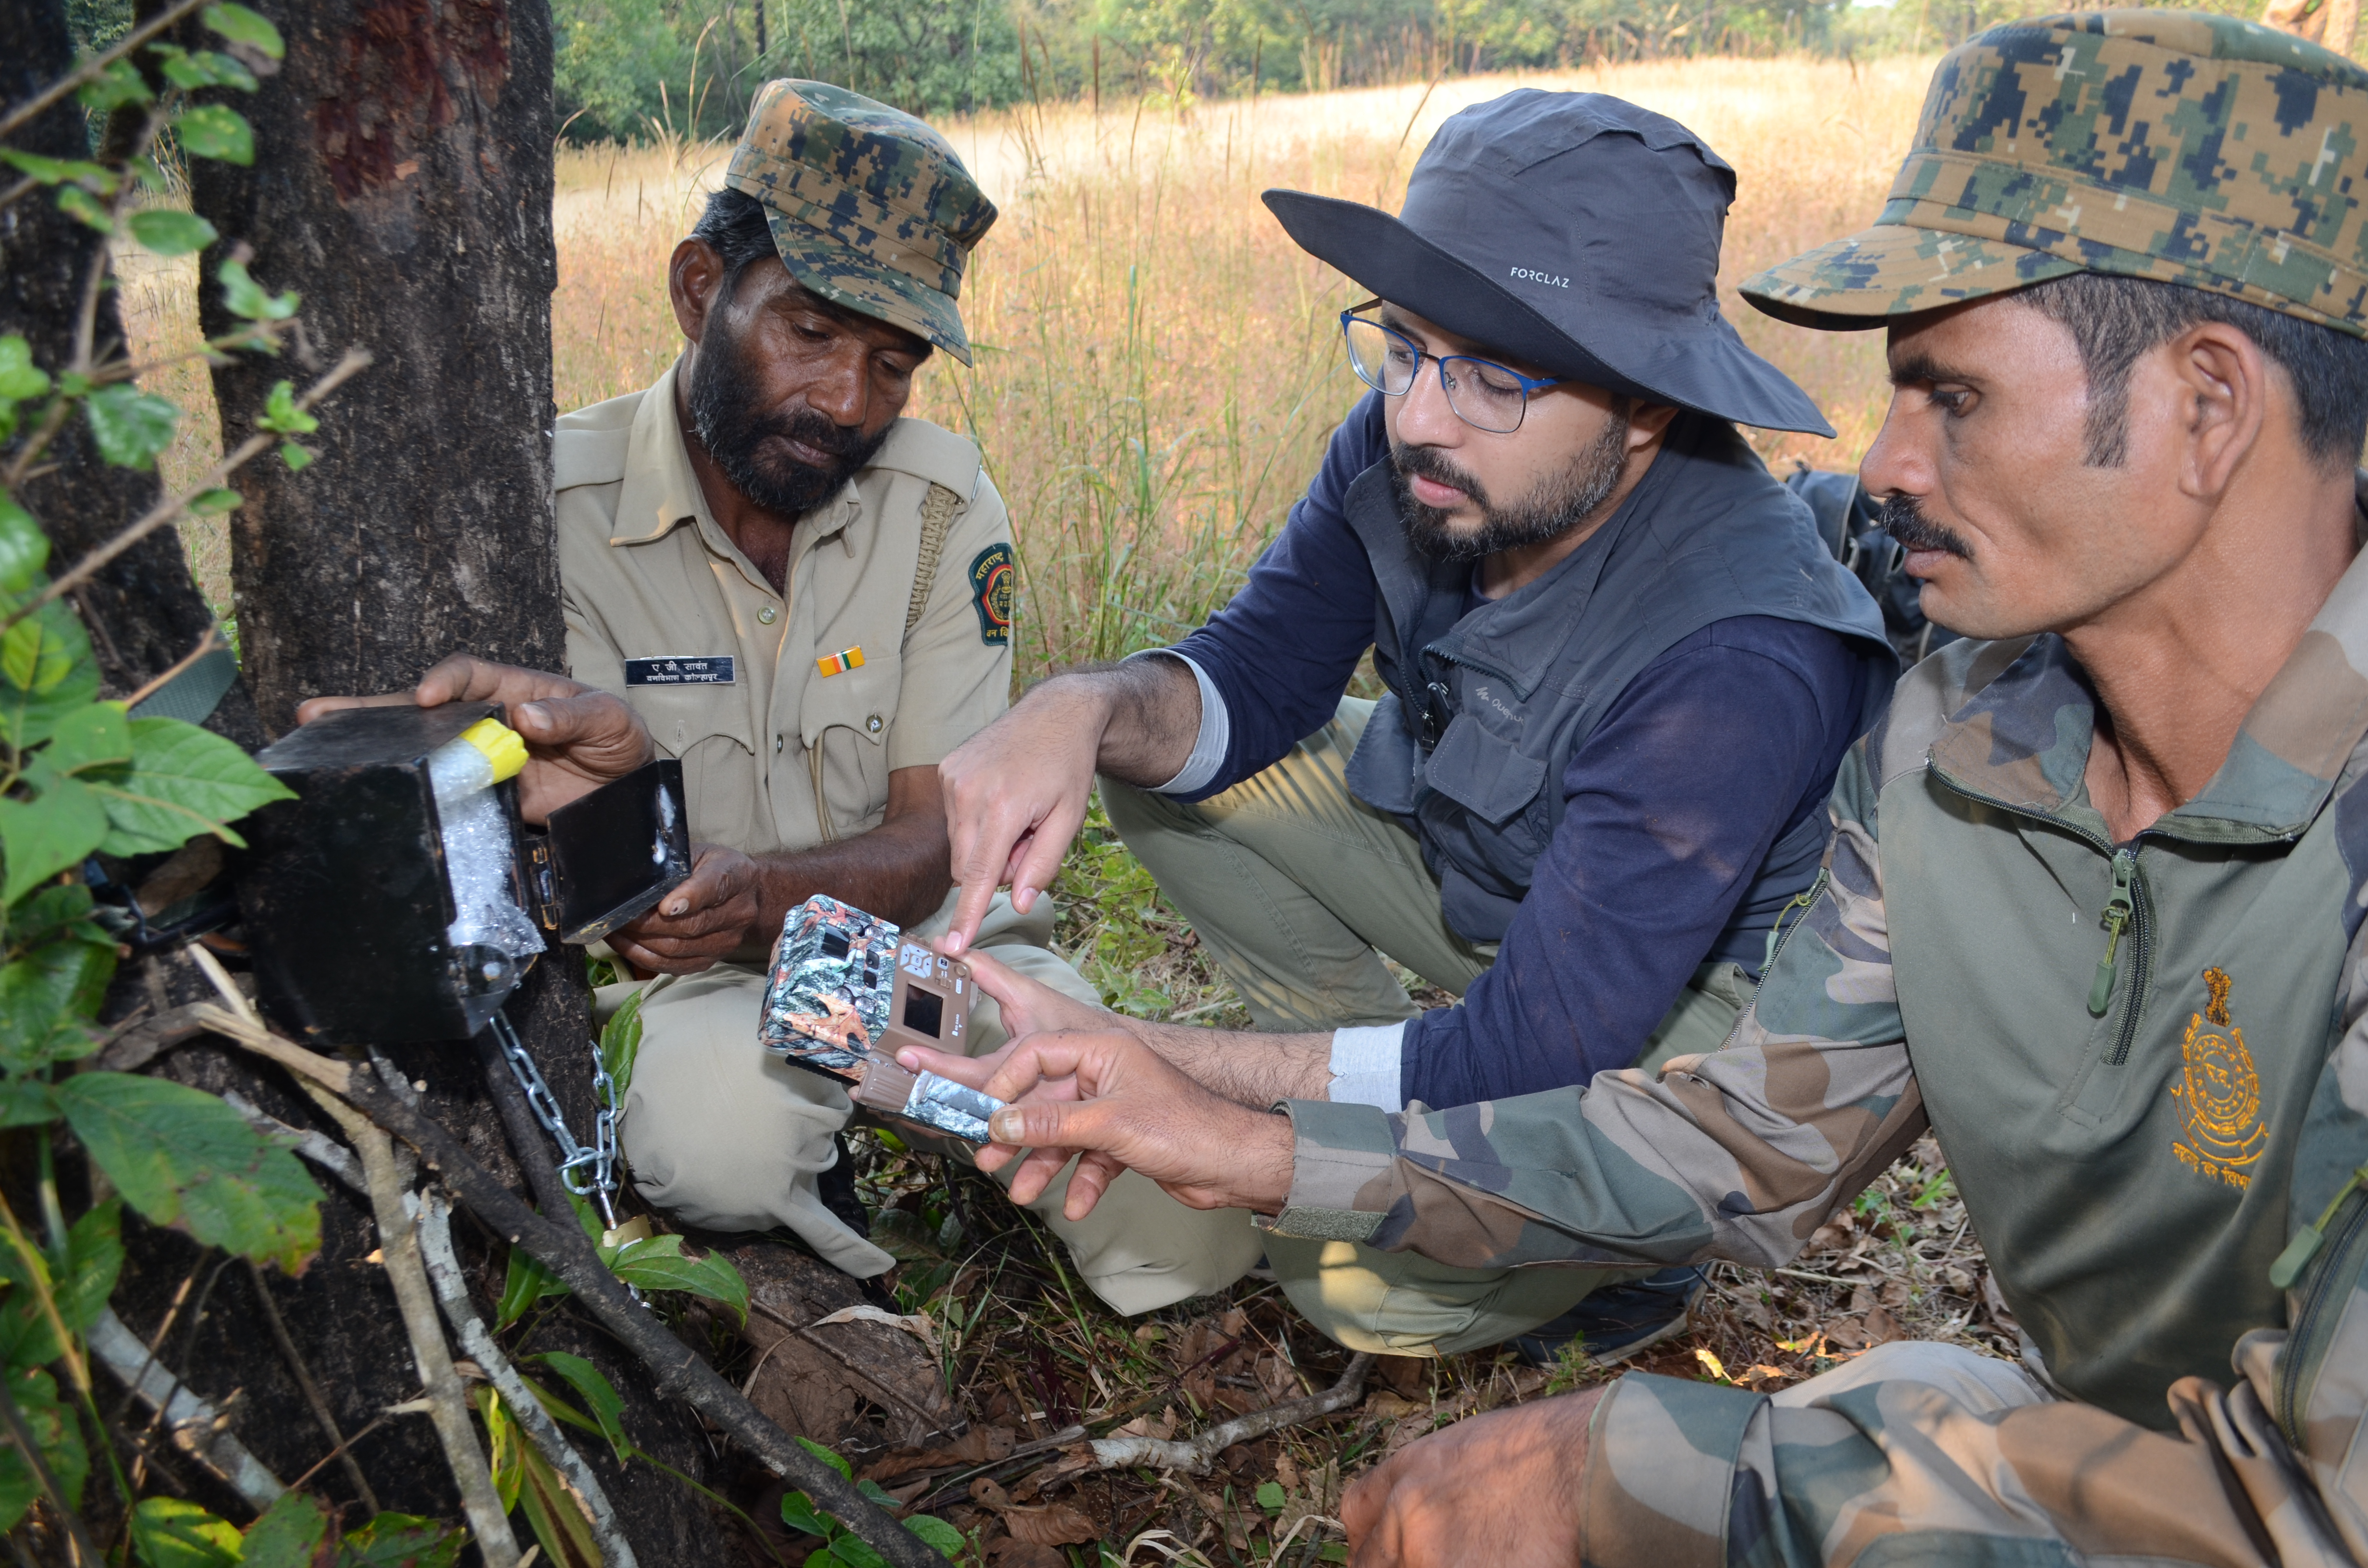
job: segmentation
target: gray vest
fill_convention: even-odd
[[[1717,620],[1753,615],[1799,620],[1845,634],[1872,668],[1861,733],[1882,713],[1896,669],[1876,604],[1822,545],[1808,508],[1777,482],[1728,423],[1681,413],[1645,476],[1606,525],[1545,574],[1509,596],[1463,613],[1470,566],[1424,556],[1407,540],[1383,460],[1359,476],[1346,495],[1346,517],[1369,552],[1378,583],[1374,663],[1390,693],[1381,699],[1347,769],[1349,789],[1366,802],[1407,821],[1420,838],[1451,926],[1473,941],[1500,940],[1565,809],[1561,779],[1570,758],[1633,677],[1675,643]],[[1742,908],[1781,880],[1786,897],[1813,880],[1827,824],[1815,813],[1770,848]]]

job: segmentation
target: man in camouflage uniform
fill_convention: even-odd
[[[1934,1344],[1892,1343],[1777,1394],[1650,1375],[1465,1422],[1395,1455],[1347,1499],[1356,1563],[2368,1562],[2368,579],[2351,472],[2368,421],[2368,73],[2312,45],[2225,17],[2107,10],[1991,28],[1946,56],[1879,224],[1748,281],[1760,309],[1816,328],[1888,326],[1894,405],[1862,471],[1922,581],[1925,610],[1969,637],[1917,667],[1838,778],[1822,887],[1724,1049],[1573,1089],[1440,1111],[1294,1101],[1267,1118],[1194,1091],[1138,1046],[1098,1035],[1023,1040],[992,1088],[1079,1074],[1086,1102],[1044,1098],[997,1113],[997,1137],[1030,1145],[1015,1192],[1086,1148],[1072,1195],[1123,1163],[1193,1201],[1252,1207],[1279,1233],[1406,1249],[1463,1267],[1783,1261],[1930,1124],[2030,1345],[2021,1367]]]
[[[669,295],[689,346],[651,388],[564,415],[554,436],[554,488],[571,682],[465,664],[433,673],[416,700],[495,696],[512,702],[588,687],[622,696],[641,722],[588,767],[627,767],[654,748],[681,760],[697,855],[692,878],[609,942],[645,979],[604,989],[604,1014],[639,989],[643,1039],[619,1126],[639,1194],[677,1219],[719,1231],[787,1229],[850,1275],[880,1274],[895,1261],[861,1233],[850,1193],[834,1209],[818,1189],[852,1108],[838,1084],[766,1052],[757,1036],[768,959],[788,909],[820,892],[928,936],[951,911],[948,841],[936,764],[1008,705],[1014,550],[1006,509],[971,440],[903,413],[916,372],[935,348],[971,359],[957,299],[969,256],[997,215],[944,138],[914,118],[828,84],[776,80],[762,86],[723,185],[669,263]],[[1258,1239],[1235,1217],[1191,1211],[1137,1177],[1127,1200],[1076,1225],[1041,1201],[1087,1283],[1120,1311],[1144,1312],[1230,1282],[1256,1259]],[[999,900],[981,945],[1002,961],[1071,996],[1098,1001],[1092,987],[1051,950],[1052,905],[1021,914]],[[993,1050],[1004,1038],[991,999],[982,998],[971,1042]]]

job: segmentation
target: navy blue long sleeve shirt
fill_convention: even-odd
[[[1401,1088],[1406,1098],[1443,1107],[1574,1085],[1607,1068],[1628,1066],[1701,963],[1734,960],[1756,976],[1783,901],[1764,895],[1759,908],[1742,904],[1772,845],[1811,813],[1820,812],[1864,705],[1866,672],[1838,633],[1802,622],[1758,615],[1717,621],[1673,645],[1633,679],[1564,770],[1565,812],[1493,964],[1455,1005],[1411,1019],[1402,1038]],[[1373,641],[1376,586],[1369,558],[1343,515],[1349,484],[1388,451],[1380,396],[1369,394],[1340,426],[1307,493],[1233,601],[1177,647],[1207,675],[1226,708],[1229,745],[1215,776],[1186,798],[1205,799],[1268,767],[1330,720],[1357,663]],[[1796,879],[1804,889],[1816,873],[1812,858]]]

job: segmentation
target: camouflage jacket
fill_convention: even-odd
[[[1278,1231],[1403,1248],[1464,1267],[1729,1259],[1779,1265],[1930,1121],[1998,1278],[2062,1401],[2017,1416],[2037,1471],[2089,1464],[2115,1435],[2213,1456],[2193,1484],[2245,1492],[2280,1545],[2231,1560],[2368,1559],[2368,944],[2360,936],[2368,871],[2368,555],[2344,576],[2304,642],[2249,713],[2225,765],[2204,791],[2120,846],[2084,793],[2094,694],[2056,638],[1952,645],[1904,677],[1886,722],[1856,746],[1837,780],[1824,883],[1725,1048],[1645,1074],[1607,1072],[1581,1088],[1440,1111],[1293,1102],[1297,1170]],[[2135,1551],[2149,1524],[2138,1499],[2022,1476],[2015,1491],[2089,1551]],[[2324,1233],[2289,1292],[2271,1284],[2271,1266],[2308,1223]],[[2233,1364],[2241,1378],[2233,1397],[2204,1385]],[[2133,1430],[2178,1424],[2200,1445]]]

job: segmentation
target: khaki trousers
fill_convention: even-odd
[[[1351,795],[1344,770],[1374,705],[1344,698],[1333,721],[1269,768],[1204,801],[1189,805],[1104,778],[1100,786],[1110,821],[1195,930],[1262,1030],[1304,1031],[1396,1022],[1417,1012],[1383,955],[1459,997],[1496,957],[1496,945],[1468,942],[1445,923],[1438,884],[1423,863],[1418,840],[1395,820]],[[1584,1268],[1460,1269],[1356,1244],[1266,1235],[1267,1260],[1296,1307],[1327,1335],[1353,1349],[1401,1355],[1444,1355],[1499,1343],[1558,1316],[1601,1285],[1637,1277],[1640,1271]],[[1748,998],[1749,983],[1736,964],[1703,965],[1648,1040],[1635,1065],[1652,1069],[1678,1055],[1718,1050]]]
[[[789,1064],[756,1041],[767,972],[749,965],[720,964],[695,975],[664,976],[642,985],[643,1040],[618,1126],[636,1191],[653,1206],[694,1225],[729,1231],[788,1228],[835,1266],[859,1278],[883,1272],[896,1260],[837,1220],[819,1200],[815,1177],[837,1157],[832,1136],[848,1122],[853,1107],[834,1080]],[[1261,1246],[1257,1233],[1240,1211],[1190,1210],[1134,1172],[1122,1174],[1084,1221],[1070,1222],[1060,1212],[1066,1176],[1029,1206],[1068,1248],[1082,1277],[1105,1301],[1122,1313],[1141,1312],[1221,1289],[1253,1267]],[[1082,1000],[1099,1002],[1089,984],[1049,949],[1053,914],[1050,899],[1022,916],[999,894],[976,944],[1021,973]],[[977,996],[969,1038],[974,1054],[998,1050],[1006,1039],[995,1001]],[[602,988],[597,1003],[604,1017],[637,988],[625,984]],[[915,933],[932,936],[943,912]]]

